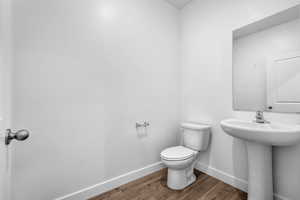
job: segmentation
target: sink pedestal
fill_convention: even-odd
[[[248,200],[273,200],[273,188],[272,167],[272,146],[257,143],[253,142],[247,141],[248,163]]]

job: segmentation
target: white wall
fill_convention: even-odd
[[[245,145],[240,141],[231,137],[226,135],[221,129],[219,123],[223,119],[233,117],[252,119],[255,113],[234,112],[232,108],[232,31],[237,28],[271,15],[277,12],[293,6],[300,2],[299,0],[247,0],[243,1],[233,0],[195,0],[183,9],[181,19],[182,51],[182,89],[182,110],[184,119],[195,120],[211,120],[213,123],[213,134],[211,146],[208,152],[202,155],[200,163],[203,165],[208,165],[230,175],[243,179],[247,179],[247,161]],[[300,150],[300,145],[295,147],[279,148],[274,149],[274,167],[275,189],[276,192],[293,200],[299,199],[300,193],[299,189],[300,185],[300,162],[299,158]],[[300,123],[300,115],[268,114],[266,117],[272,121],[282,121],[288,123]]]
[[[175,144],[179,121],[179,37],[178,10],[161,0],[25,0],[14,0],[13,6],[14,18],[14,55],[15,67],[13,91],[13,128],[28,128],[31,132],[31,136],[26,142],[14,144],[13,163],[13,200],[47,200],[67,194],[153,163],[160,161],[159,153],[162,149]],[[148,120],[151,124],[147,137],[137,137],[134,122]]]
[[[298,19],[257,32],[234,40],[233,43],[233,82],[234,108],[241,110],[265,110],[268,105],[266,105],[267,101],[267,70],[268,60],[272,56],[281,55],[289,52],[300,51],[300,20]]]

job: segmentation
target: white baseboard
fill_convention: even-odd
[[[54,199],[57,200],[81,200],[90,198],[111,190],[116,188],[122,185],[140,178],[164,168],[164,166],[161,161],[156,163],[152,164],[140,169],[132,171],[123,175],[119,176],[103,182],[94,185],[83,189],[73,193]]]
[[[202,172],[211,176],[228,184],[245,192],[247,192],[248,183],[247,181],[233,176],[229,174],[215,168],[205,165],[198,163],[195,168]],[[274,194],[274,200],[291,200],[287,198],[278,194]]]
[[[204,173],[209,175],[228,184],[245,192],[247,192],[248,184],[248,183],[246,180],[240,179],[229,174],[214,168],[209,166],[204,165],[200,163],[197,163],[196,168],[197,169]]]
[[[285,197],[278,194],[274,194],[274,200],[290,200],[290,199]]]

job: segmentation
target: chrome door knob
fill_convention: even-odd
[[[12,140],[15,139],[19,141],[23,141],[27,139],[29,136],[29,131],[25,129],[18,130],[17,132],[12,132],[11,128],[6,130],[5,139],[5,144],[8,145],[9,145]]]

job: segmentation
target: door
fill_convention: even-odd
[[[291,52],[276,56],[270,59],[267,71],[267,109],[278,112],[300,112],[300,94],[299,90],[300,80],[300,52],[298,51],[296,52]]]
[[[10,199],[9,193],[10,191],[9,187],[10,183],[10,152],[8,146],[6,146],[4,140],[5,140],[4,131],[3,126],[4,128],[3,119],[1,119],[0,124],[1,129],[0,142],[0,199]]]
[[[10,200],[11,164],[11,150],[9,146],[5,144],[5,132],[6,128],[10,127],[10,106],[11,102],[10,93],[10,86],[11,88],[10,80],[11,80],[10,76],[12,68],[11,61],[11,31],[10,4],[10,0],[0,0],[0,200]]]

